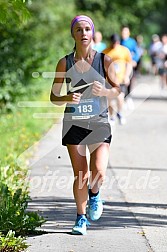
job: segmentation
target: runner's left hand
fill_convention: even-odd
[[[104,86],[102,86],[102,84],[98,81],[94,81],[94,83],[92,89],[92,94],[96,96],[105,96],[105,90],[106,90]]]

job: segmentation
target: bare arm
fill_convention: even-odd
[[[93,87],[92,91],[94,95],[99,96],[105,96],[112,99],[113,98],[117,97],[120,93],[120,86],[116,77],[115,70],[114,71],[114,66],[110,57],[106,55],[104,55],[104,66],[107,79],[107,80],[112,87],[111,89],[107,89],[101,85],[98,81],[95,81]]]
[[[55,76],[52,87],[50,96],[50,100],[53,104],[58,105],[62,105],[68,102],[68,103],[77,104],[79,103],[81,96],[82,95],[78,93],[74,93],[67,95],[65,95],[61,96],[60,94],[63,83],[65,78],[66,70],[66,58],[62,58],[58,63],[56,69]]]

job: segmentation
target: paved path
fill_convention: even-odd
[[[72,180],[73,176],[69,158],[67,152],[66,148],[61,146],[61,124],[56,124],[52,128],[44,137],[38,145],[38,150],[31,161],[32,168],[31,173],[31,196],[33,200],[28,207],[32,210],[39,210],[41,215],[45,216],[47,221],[42,228],[48,233],[37,236],[32,236],[27,239],[28,243],[32,245],[29,249],[30,252],[49,252],[53,251],[60,252],[99,252],[103,251],[124,252],[167,252],[167,143],[167,95],[161,96],[158,83],[158,77],[150,76],[146,76],[137,78],[134,88],[133,97],[135,108],[133,111],[125,110],[127,120],[127,124],[123,126],[116,124],[113,130],[113,140],[110,149],[110,157],[108,166],[106,179],[102,191],[102,198],[105,200],[104,211],[101,219],[96,222],[92,222],[87,236],[74,236],[70,234],[71,229],[75,221],[76,211],[72,193]]]

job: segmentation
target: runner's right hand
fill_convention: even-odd
[[[72,93],[68,95],[67,102],[71,104],[79,104],[81,99],[82,94],[80,93]]]

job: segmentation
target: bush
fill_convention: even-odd
[[[0,251],[3,252],[21,252],[28,248],[30,246],[26,244],[25,239],[24,237],[15,237],[15,232],[13,231],[9,231],[5,237],[1,232],[0,235]]]
[[[22,99],[23,97],[27,96],[27,92],[29,92],[30,86],[33,86],[32,79],[32,72],[36,70],[41,64],[43,58],[45,58],[44,53],[42,53],[42,48],[41,44],[35,44],[35,40],[32,35],[30,31],[27,31],[28,27],[23,27],[19,29],[14,27],[6,27],[0,24],[0,34],[1,32],[0,41],[0,66],[1,64],[0,73],[0,84],[1,88],[0,101],[0,110],[4,111],[5,110],[9,111],[13,110],[15,106],[18,99]],[[40,90],[38,88],[37,92]]]
[[[16,231],[16,234],[21,234],[23,235],[33,233],[37,227],[39,227],[45,222],[44,218],[39,216],[38,213],[30,212],[26,211],[30,198],[28,194],[27,185],[25,183],[25,179],[22,174],[14,170],[14,168],[7,166],[9,167],[1,167],[0,170],[1,177],[0,178],[0,231],[6,234],[10,230]]]
[[[59,58],[66,54],[73,46],[72,38],[70,37],[69,25],[72,18],[75,14],[74,1],[67,1],[65,0],[53,2],[49,0],[45,1],[36,0],[38,1],[27,1],[27,7],[31,15],[26,23],[21,22],[18,24],[14,18],[10,18],[8,22],[0,24],[0,79],[1,92],[0,97],[0,110],[4,112],[14,110],[17,100],[23,98],[29,90],[29,87],[32,82],[32,72],[54,71],[56,62]],[[69,24],[64,26],[64,19]],[[67,13],[64,12],[64,8],[68,9]],[[11,1],[16,2],[20,1]]]

